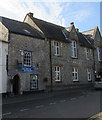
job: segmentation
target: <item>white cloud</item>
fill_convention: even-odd
[[[61,13],[63,9],[61,6],[61,3],[57,3],[53,2],[52,3],[48,4],[50,3],[44,3],[47,8],[49,8],[49,12],[46,12],[45,19],[48,21],[52,22],[56,24],[62,25],[63,26],[64,25],[65,27],[65,22],[63,17],[61,17]]]
[[[65,24],[64,18],[60,17],[60,14],[62,11],[61,3],[51,2],[52,3],[46,2],[45,3],[42,1],[43,2],[41,5],[41,2],[35,2],[35,0],[3,0],[2,2],[1,0],[0,7],[0,15],[3,16],[8,17],[13,19],[17,19],[18,20],[23,21],[25,15],[29,12],[33,12],[35,17],[46,20],[47,21],[52,22],[56,24],[62,25],[66,25]],[[50,11],[48,12],[47,10],[48,10]],[[49,8],[47,9],[45,8]]]
[[[13,18],[18,20],[22,18],[21,17],[24,13],[24,7],[22,7],[22,6],[19,1],[20,0],[8,0],[10,1],[6,0],[4,0],[0,2],[0,15],[3,16]]]
[[[71,4],[67,2],[67,6],[65,2],[65,1],[69,1],[67,0],[58,0],[61,2],[59,2],[56,0],[48,0],[46,1],[48,2],[44,2],[47,0],[41,0],[39,1],[41,2],[37,2],[40,0],[35,1],[37,0],[1,0],[0,3],[0,16],[3,16],[11,18],[16,20],[23,21],[23,20],[25,16],[28,12],[33,12],[35,17],[60,25],[68,27],[68,24],[73,21],[74,23],[74,21],[78,21],[79,23],[85,20],[91,13],[91,11],[86,7],[84,8],[83,6],[83,9],[71,11],[70,10],[71,8],[72,10],[73,6],[71,6]],[[62,6],[62,2],[64,3]],[[54,2],[55,1],[57,2]],[[64,14],[66,15],[63,15]]]

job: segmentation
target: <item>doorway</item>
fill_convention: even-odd
[[[38,75],[34,74],[31,74],[30,77],[30,89],[33,90],[37,90],[38,88]]]
[[[13,79],[13,92],[15,95],[19,94],[20,83],[20,79],[18,75],[15,75]]]

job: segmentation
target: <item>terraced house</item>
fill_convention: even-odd
[[[33,17],[33,13],[28,13],[25,17],[23,22],[21,22],[2,17],[2,23],[8,30],[9,37],[8,38],[8,56],[7,73],[8,77],[7,82],[7,92],[12,92],[16,94],[21,94],[26,91],[45,90],[52,90],[67,89],[77,87],[88,87],[92,85],[94,81],[96,76],[100,73],[101,69],[101,54],[102,44],[99,43],[102,41],[101,35],[98,28],[92,29],[92,30],[81,33],[77,28],[76,30],[74,23],[72,22],[68,28],[67,28],[50,23]]]

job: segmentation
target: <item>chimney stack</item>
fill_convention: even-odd
[[[80,29],[76,28],[76,32],[79,32],[79,30]]]

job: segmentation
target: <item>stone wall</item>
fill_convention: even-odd
[[[93,56],[91,53],[91,58],[90,60],[86,60],[85,47],[80,46],[77,42],[78,52],[78,57],[77,59],[73,59],[71,56],[71,43],[67,43],[63,42],[59,43],[61,44],[61,56],[56,56],[54,55],[53,44],[54,41],[52,41],[52,69],[53,73],[52,71],[53,79],[53,87],[57,87],[57,90],[58,89],[59,89],[58,87],[60,87],[62,86],[62,90],[64,86],[65,87],[68,88],[68,86],[81,86],[85,84],[85,85],[92,84],[94,81],[93,66]],[[61,66],[61,82],[56,82],[55,79],[54,66],[57,66],[55,65]],[[73,82],[72,77],[72,69],[73,67],[77,67],[78,69],[78,75],[79,81],[77,82]],[[92,81],[90,82],[88,81],[87,74],[87,70],[88,68],[91,69]]]

